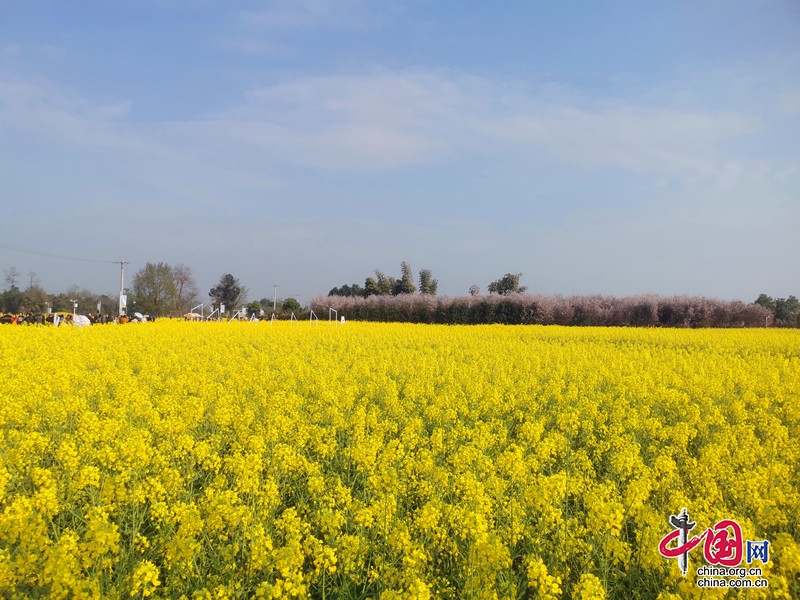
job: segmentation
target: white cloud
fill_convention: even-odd
[[[279,160],[326,168],[386,169],[462,155],[512,151],[518,156],[546,154],[579,168],[611,168],[693,180],[702,179],[734,180],[739,177],[762,176],[773,167],[769,162],[741,158],[731,151],[731,142],[759,134],[762,126],[756,117],[734,113],[613,104],[581,107],[540,100],[536,94],[509,93],[499,82],[430,71],[410,71],[362,76],[304,78],[248,92],[241,103],[202,120],[179,124],[181,132],[196,139],[211,136],[233,147],[243,143]]]
[[[732,139],[754,133],[759,129],[756,119],[734,114],[704,113],[629,106],[594,110],[544,106],[527,110],[529,114],[477,118],[473,123],[475,130],[487,136],[536,146],[569,163],[587,167],[614,167],[635,172],[659,172],[687,177],[705,177],[719,175],[736,168],[725,150],[726,144]]]
[[[246,92],[238,104],[204,117],[142,126],[128,122],[129,103],[97,104],[48,82],[0,79],[0,128],[29,132],[70,146],[100,149],[149,164],[166,162],[182,171],[192,165],[205,175],[220,170],[263,176],[265,164],[272,173],[285,164],[328,169],[383,170],[447,160],[454,157],[512,154],[519,159],[535,161],[542,153],[582,169],[613,168],[634,173],[692,181],[711,180],[728,183],[747,178],[795,177],[789,166],[768,157],[741,157],[731,150],[736,141],[763,134],[761,121],[755,116],[726,112],[673,109],[617,103],[578,104],[560,103],[548,90],[545,101],[534,91],[514,90],[503,82],[444,72],[414,70],[353,76],[305,77]],[[151,168],[156,172],[165,170],[157,164]]]
[[[290,49],[281,43],[248,35],[239,36],[220,39],[216,42],[216,46],[223,50],[240,53],[249,56],[264,57],[268,57],[272,58],[285,56],[291,53]]]
[[[274,58],[296,54],[295,46],[288,42],[293,34],[302,34],[310,31],[325,30],[364,31],[378,28],[403,9],[402,5],[394,0],[383,0],[376,2],[369,0],[270,0],[259,4],[257,9],[235,11],[232,21],[227,24],[226,33],[214,43],[219,49],[249,56]]]
[[[34,134],[50,140],[77,147],[116,148],[122,143],[132,144],[137,135],[116,121],[128,113],[131,104],[124,102],[104,105],[93,103],[50,82],[18,79],[0,80],[0,127]]]
[[[385,169],[428,161],[445,151],[454,140],[447,133],[449,120],[458,114],[448,105],[462,94],[458,89],[435,78],[416,78],[381,75],[373,77],[325,77],[304,79],[250,92],[245,97],[243,103],[226,111],[211,115],[205,120],[179,125],[182,132],[193,137],[209,135],[219,136],[228,145],[244,144],[285,161],[326,168]]]
[[[376,4],[361,0],[271,0],[258,10],[240,12],[237,19],[241,26],[253,29],[286,30],[302,30],[320,27],[364,28],[373,26],[378,22]]]

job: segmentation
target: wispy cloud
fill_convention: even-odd
[[[263,173],[263,165],[298,165],[329,169],[384,170],[493,152],[512,152],[519,157],[548,155],[564,163],[586,169],[614,168],[635,173],[686,179],[737,179],[756,172],[762,177],[787,169],[767,157],[741,157],[734,152],[735,142],[763,133],[757,116],[728,112],[675,109],[609,102],[581,106],[556,102],[550,93],[543,99],[534,91],[509,93],[504,83],[451,73],[416,70],[352,76],[306,77],[246,92],[237,105],[197,118],[136,127],[125,118],[132,107],[125,102],[101,106],[49,83],[20,80],[0,80],[0,127],[27,131],[79,147],[92,147],[117,152],[157,153],[163,159],[203,162],[237,171]]]
[[[725,149],[730,140],[755,133],[759,127],[758,121],[751,117],[732,113],[694,112],[645,107],[627,106],[591,110],[568,107],[543,106],[527,110],[525,115],[480,117],[473,121],[474,129],[488,137],[508,140],[518,144],[536,146],[569,163],[585,167],[613,167],[638,173],[655,172],[686,177],[710,177],[729,168],[730,161],[735,160]]]
[[[385,74],[368,77],[324,77],[303,79],[249,92],[240,104],[197,121],[176,125],[185,135],[218,137],[232,146],[241,145],[299,164],[327,168],[384,169],[416,164],[429,160],[446,151],[454,141],[448,133],[456,134],[450,119],[459,116],[453,105],[462,101],[463,92],[445,80],[425,75],[412,77]]]
[[[380,21],[378,9],[387,7],[388,2],[370,2],[366,0],[271,0],[257,10],[243,11],[238,14],[238,21],[240,25],[253,29],[280,30],[303,30],[321,27],[350,28],[362,29],[374,26]]]
[[[293,55],[296,51],[291,39],[293,35],[300,35],[319,30],[336,30],[350,32],[365,32],[374,30],[390,22],[393,17],[402,12],[402,4],[393,0],[382,0],[377,2],[366,0],[270,0],[253,9],[236,11],[227,25],[227,32],[214,43],[220,49],[245,55],[272,58]]]
[[[305,77],[249,91],[235,105],[201,117],[141,124],[128,102],[99,103],[47,80],[0,79],[0,157],[14,156],[15,149],[36,140],[49,154],[56,146],[86,171],[75,187],[65,186],[59,207],[80,196],[84,213],[59,217],[74,232],[121,252],[126,247],[156,248],[178,260],[198,260],[210,271],[226,268],[206,240],[235,239],[237,248],[257,248],[267,238],[315,265],[317,279],[348,276],[356,264],[363,271],[404,256],[422,266],[429,256],[437,256],[462,293],[473,282],[475,268],[489,278],[498,262],[527,273],[523,257],[557,253],[558,265],[539,267],[539,283],[554,291],[671,291],[703,291],[702,273],[690,281],[683,272],[692,272],[691,255],[706,256],[723,246],[748,265],[755,263],[738,239],[752,233],[752,216],[766,214],[764,228],[754,239],[790,250],[796,243],[786,224],[793,222],[796,183],[800,174],[787,157],[757,153],[743,157],[736,153],[737,142],[770,135],[757,115],[707,110],[687,110],[605,101],[594,104],[568,96],[516,89],[497,81],[438,71],[415,70],[352,76]],[[563,224],[513,222],[502,231],[484,223],[437,224],[435,218],[423,229],[390,219],[387,211],[361,211],[351,219],[342,217],[333,234],[326,215],[307,220],[274,213],[294,195],[305,201],[338,193],[358,195],[355,187],[326,191],[319,182],[299,180],[313,169],[336,173],[371,174],[465,158],[479,160],[489,154],[513,158],[517,169],[536,168],[537,157],[546,154],[578,173],[611,169],[650,176],[653,181],[680,179],[691,185],[689,194],[666,187],[624,214],[602,207],[591,213],[585,206]],[[141,207],[119,235],[90,232],[98,226],[86,215],[97,214],[96,205],[104,215]],[[652,270],[652,257],[669,259],[677,230],[692,248],[676,254],[674,278],[663,284],[664,273]],[[100,158],[116,172],[98,186],[93,203],[86,203],[86,181],[107,175],[95,167]],[[260,272],[261,260],[254,251],[246,263],[251,274]],[[332,200],[331,213],[349,214],[348,203]],[[735,282],[736,261],[717,270]],[[625,278],[603,264],[628,264]],[[291,279],[291,265],[281,264],[282,278]],[[498,209],[521,202],[519,194]],[[43,229],[41,225],[25,225],[32,234]],[[103,206],[110,192],[116,204]],[[317,213],[321,204],[305,207]]]
[[[278,42],[249,35],[230,37],[221,39],[216,42],[216,46],[220,49],[227,51],[236,52],[247,56],[264,57],[268,57],[272,58],[286,56],[291,54],[291,50],[285,45]]]
[[[555,102],[549,92],[545,100],[533,92],[509,96],[503,83],[432,71],[410,71],[359,76],[306,78],[248,92],[240,104],[197,121],[178,125],[183,134],[221,139],[232,145],[243,144],[289,161],[326,168],[385,169],[446,159],[451,156],[510,150],[520,156],[545,153],[565,163],[584,168],[611,168],[688,179],[744,176],[753,161],[739,157],[731,149],[735,141],[759,134],[762,125],[756,116],[727,112],[676,109],[605,102],[586,107]]]
[[[154,190],[175,203],[217,208],[222,207],[218,199],[232,192],[238,194],[274,188],[279,180],[238,156],[226,157],[216,152],[216,140],[212,137],[199,140],[197,146],[186,144],[168,123],[141,124],[131,120],[132,105],[126,101],[103,105],[45,79],[0,79],[0,156],[15,157],[18,148],[38,148],[38,152],[56,162],[37,165],[38,169],[53,172],[59,167],[61,157],[81,171],[95,171],[94,180],[99,182],[107,177],[127,180],[141,194],[145,189]],[[114,191],[114,196],[130,196],[129,190]]]
[[[115,122],[129,112],[130,104],[126,102],[111,104],[99,104],[88,101],[79,94],[71,92],[48,81],[17,78],[0,79],[0,127],[34,134],[69,145],[102,148],[119,146],[119,137],[122,132]],[[126,136],[132,132],[127,129]]]

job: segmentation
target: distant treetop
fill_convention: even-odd
[[[519,281],[522,276],[522,273],[513,274],[507,273],[501,278],[489,284],[488,288],[489,294],[494,293],[502,295],[507,295],[511,293],[523,293],[527,290],[527,286],[520,286]]]

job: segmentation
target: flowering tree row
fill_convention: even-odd
[[[760,305],[700,297],[644,295],[620,298],[607,296],[546,296],[533,294],[485,295],[474,295],[459,297],[439,297],[406,294],[397,296],[346,297],[336,296],[313,298],[311,308],[317,315],[326,314],[330,307],[349,319],[366,321],[453,324],[552,324],[559,325],[669,327],[762,327],[772,324],[770,310]]]

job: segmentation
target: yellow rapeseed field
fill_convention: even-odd
[[[405,598],[723,598],[727,590],[698,588],[695,569],[704,563],[699,549],[691,553],[688,574],[659,553],[659,541],[673,530],[668,518],[686,507],[698,534],[725,518],[740,523],[745,540],[769,540],[769,561],[761,565],[770,588],[748,590],[748,598],[800,598],[800,331],[615,329],[508,326],[453,327],[392,324],[186,323],[163,321],[151,324],[78,328],[0,326],[0,596],[7,598],[336,598],[386,600]]]

